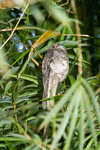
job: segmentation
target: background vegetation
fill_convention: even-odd
[[[44,0],[44,1],[32,2],[35,4],[27,5],[26,4],[24,9],[18,7],[13,9],[9,8],[4,9],[0,9],[0,80],[0,150],[27,150],[54,149],[58,150],[62,149],[67,150],[77,149],[82,150],[82,149],[89,150],[100,149],[100,86],[100,74],[98,62],[100,58],[100,47],[98,44],[100,39],[94,38],[85,31],[85,24],[78,18],[80,17],[77,1],[72,0],[67,2],[54,0],[48,2]],[[41,70],[42,60],[47,50],[54,43],[62,43],[67,49],[69,56],[70,69],[68,74],[63,82],[59,84],[56,96],[49,98],[54,100],[54,107],[49,111],[43,111],[41,105],[43,88],[42,81],[42,72]],[[44,125],[48,122],[50,123],[47,141],[43,141],[43,131]],[[92,58],[94,58],[94,54],[90,50],[92,46],[97,46],[96,49],[95,58],[97,61],[93,67]],[[99,22],[98,17],[93,15],[95,25],[100,25]],[[100,36],[100,31],[96,26],[94,29],[96,35]],[[91,39],[95,40],[96,44],[90,43]],[[23,15],[22,12],[26,12]]]

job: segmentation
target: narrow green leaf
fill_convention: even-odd
[[[9,137],[10,138],[6,137],[0,137],[0,141],[11,141],[9,142],[14,141],[24,141],[22,142],[26,141],[30,141],[26,138],[21,138]]]
[[[6,150],[6,145],[4,144],[0,144],[1,149],[2,148],[5,148]]]
[[[13,122],[9,119],[10,120],[5,119],[4,122],[2,119],[0,122],[0,126],[10,124]]]
[[[78,45],[78,41],[64,40],[66,41],[61,41],[57,43],[60,43],[69,48],[70,47],[77,47]]]
[[[5,143],[8,149],[11,150],[15,150],[15,147],[14,149],[10,142],[6,141],[5,142]]]
[[[19,96],[19,97],[30,96],[37,94],[37,91],[32,91],[34,92],[26,92],[20,95]]]
[[[11,87],[12,83],[12,81],[9,81],[6,85],[4,95],[8,92]]]
[[[82,93],[84,100],[84,102],[86,110],[88,121],[91,131],[92,136],[94,141],[95,147],[97,147],[97,141],[95,131],[94,125],[91,112],[90,109],[91,111],[89,103],[89,99],[85,90],[83,87],[81,87]]]
[[[63,30],[64,26],[63,22],[62,24],[61,24],[57,27],[55,31],[61,32]],[[54,38],[55,38],[55,37],[54,36]]]
[[[45,119],[42,123],[39,128],[39,130],[43,128],[43,127],[46,123],[50,122],[51,118],[53,118],[56,114],[64,105],[69,99],[72,95],[72,94],[75,90],[75,88],[76,90],[79,84],[79,81],[77,80],[73,85],[65,94],[61,99],[55,106],[55,107],[51,109],[50,113],[47,115]]]
[[[79,91],[77,90],[74,91],[75,93],[70,101],[71,101],[68,107],[68,109],[64,115],[64,118],[62,120],[60,125],[59,126],[56,136],[53,141],[52,144],[52,149],[54,149],[56,147],[57,143],[60,139],[63,134],[64,131],[66,127],[69,122],[69,120],[71,116],[73,109],[74,106],[77,100],[77,96]]]
[[[19,78],[20,76],[25,69],[30,59],[29,57],[28,60],[27,58],[21,69],[19,73]]]
[[[91,148],[92,143],[93,145],[93,137],[88,143],[85,149],[86,150],[90,150]]]
[[[91,100],[93,103],[96,113],[99,123],[100,123],[100,115],[99,106],[96,100],[95,101],[95,97],[94,92],[89,84],[86,80],[82,78],[82,82],[84,85],[86,89],[86,90],[90,96],[91,98]]]
[[[65,39],[65,35],[62,35],[66,33],[66,31],[67,27],[65,26],[64,25],[63,30],[61,36],[60,41],[63,41]]]
[[[84,140],[84,103],[83,98],[81,98],[80,109],[80,117],[79,130],[79,150],[83,150]]]
[[[74,99],[76,103],[75,106],[74,113],[73,111],[72,119],[70,127],[70,130],[68,136],[66,140],[66,142],[64,146],[63,150],[69,150],[71,139],[72,141],[72,136],[75,129],[76,120],[78,115],[78,109],[81,98],[82,98],[81,92],[78,88],[78,92],[77,99],[78,100]],[[74,96],[74,98],[75,98],[75,97]]]
[[[37,78],[35,76],[27,75],[23,74],[25,75],[20,75],[20,77],[18,78],[22,79],[30,81],[36,84],[37,86],[38,83]],[[12,77],[17,78],[17,75],[10,75],[10,77]]]
[[[75,80],[75,78],[71,75],[68,76],[69,78],[72,86],[74,84]]]
[[[11,74],[14,74],[18,71],[19,67],[12,67],[12,69],[11,69],[4,75],[0,81],[0,85],[3,85],[1,84],[5,83],[5,81],[9,79]]]
[[[13,66],[15,64],[27,54],[29,53],[30,49],[21,54],[18,58],[12,65]]]
[[[34,30],[32,29],[37,30],[43,32],[48,31],[46,29],[40,28],[36,26],[28,25],[21,25],[17,27],[16,30],[29,30],[27,29]],[[9,27],[8,30],[9,31],[11,31],[13,29]],[[19,21],[19,18],[18,19]]]

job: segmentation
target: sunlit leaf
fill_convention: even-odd
[[[31,48],[31,50],[29,56],[30,56],[33,50],[38,46],[44,42],[50,37],[55,36],[60,34],[56,31],[53,31],[49,30],[51,31],[47,31],[34,43],[33,44]]]

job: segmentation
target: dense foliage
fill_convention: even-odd
[[[57,149],[72,150],[76,149],[83,150],[81,149],[89,150],[100,149],[100,96],[100,87],[100,72],[94,77],[92,71],[91,59],[91,55],[89,49],[90,45],[88,42],[90,37],[86,36],[82,36],[82,35],[77,38],[77,26],[82,29],[85,25],[83,23],[73,18],[75,17],[74,8],[72,3],[69,3],[63,6],[63,2],[56,4],[56,2],[49,1],[47,2],[43,1],[29,6],[26,11],[10,40],[6,43],[0,51],[0,74],[1,72],[0,81],[0,149],[5,150],[22,150]],[[48,49],[53,43],[62,43],[66,48],[69,55],[70,65],[70,69],[68,74],[63,82],[59,84],[57,91],[57,96],[49,98],[54,100],[54,107],[49,111],[43,111],[41,105],[43,88],[42,81],[42,75],[41,66],[43,57]],[[23,9],[16,8],[14,9],[6,8],[8,9],[1,9],[0,12],[0,47],[7,39],[11,34],[13,28],[14,28],[22,13]],[[47,122],[51,122],[50,123],[49,131],[47,140],[43,141],[43,130],[44,126]],[[81,56],[81,61],[82,65],[81,72],[77,70],[79,70],[79,53]],[[97,50],[97,55],[98,57],[99,52]],[[81,55],[80,50],[83,50]],[[44,147],[46,144],[46,148]]]

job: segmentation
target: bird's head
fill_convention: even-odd
[[[65,46],[64,46],[61,44],[56,43],[54,44],[49,48],[52,49],[59,49],[66,50]]]

